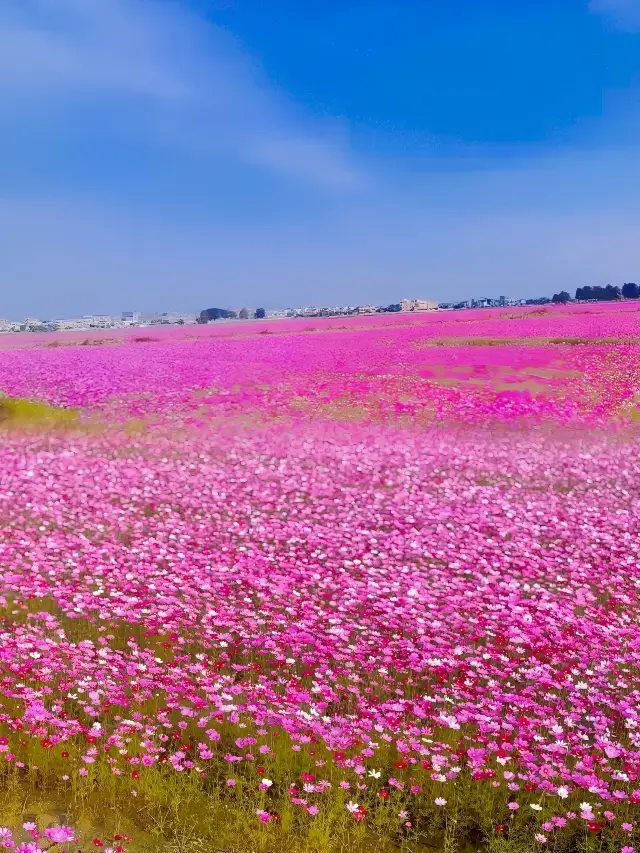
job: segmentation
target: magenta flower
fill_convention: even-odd
[[[47,838],[58,844],[73,841],[75,837],[74,832],[71,827],[65,826],[55,826],[45,829],[44,833]]]

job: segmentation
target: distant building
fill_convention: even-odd
[[[87,319],[60,319],[55,322],[58,331],[71,331],[89,329],[89,324]]]
[[[90,328],[107,328],[114,325],[114,319],[108,315],[84,315],[82,319],[87,322]]]
[[[359,315],[366,314],[373,314],[377,312],[377,307],[372,305],[365,305],[363,306],[358,306],[356,310]]]
[[[405,312],[426,311],[431,311],[438,310],[438,304],[435,302],[427,300],[415,299],[404,299],[400,301],[401,311]]]
[[[121,315],[121,320],[128,324],[136,324],[140,322],[140,312],[134,311],[123,311]]]
[[[504,307],[508,304],[508,300],[506,296],[500,296],[498,301],[500,307]]]

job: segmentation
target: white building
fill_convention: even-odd
[[[402,299],[400,302],[401,311],[405,312],[424,311],[433,311],[438,310],[438,304],[432,301],[419,299]]]
[[[56,321],[57,330],[64,331],[85,330],[89,328],[89,322],[85,319],[61,319]]]

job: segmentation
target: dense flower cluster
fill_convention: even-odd
[[[482,786],[492,793],[491,819],[498,834],[529,825],[539,846],[561,831],[613,832],[631,849],[640,794],[640,457],[634,425],[613,428],[612,415],[633,411],[640,385],[635,345],[480,346],[423,347],[439,318],[418,325],[302,336],[266,336],[94,347],[36,348],[0,353],[0,384],[8,392],[96,410],[113,428],[81,428],[60,433],[8,432],[0,444],[0,760],[5,772],[46,774],[64,764],[62,783],[95,783],[105,772],[144,797],[149,773],[189,775],[233,798],[249,785],[256,798],[255,820],[278,825],[277,795],[314,820],[330,797],[339,799],[348,818],[366,822],[372,810],[389,808],[401,832],[415,831],[423,813],[447,814],[465,790]],[[438,404],[440,416],[416,430],[369,417],[337,420],[333,402],[347,388],[350,405],[366,408],[371,397],[398,412]],[[485,321],[496,323],[552,325],[595,337],[611,333],[611,311],[581,318],[561,309],[557,317]],[[445,375],[517,383],[524,372],[539,379],[549,392],[430,382]],[[133,414],[155,415],[144,432],[132,433],[116,422]]]

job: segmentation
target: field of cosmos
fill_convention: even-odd
[[[114,333],[2,336],[0,342],[0,710],[0,847],[20,851],[276,853],[463,852],[634,853],[640,845],[640,303],[598,304],[295,321],[261,321]]]

